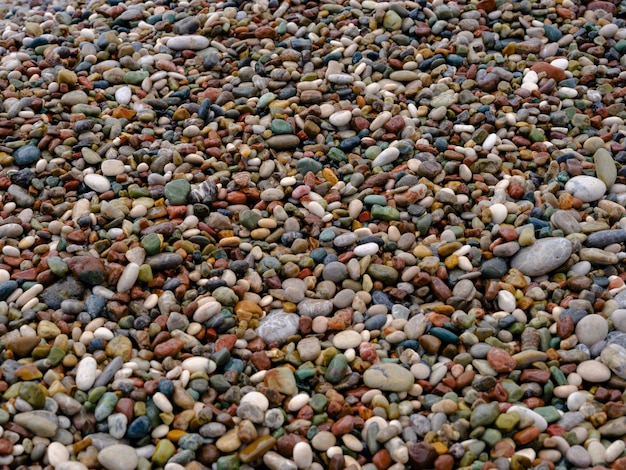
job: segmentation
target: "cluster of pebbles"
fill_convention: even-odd
[[[72,470],[198,469],[507,469],[626,468],[626,270],[624,265],[626,236],[626,4],[602,0],[321,1],[17,0],[0,8],[0,468]]]

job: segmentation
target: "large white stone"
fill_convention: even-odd
[[[111,189],[111,184],[109,180],[104,176],[96,174],[89,174],[84,177],[84,181],[85,185],[97,192],[102,193],[107,191]]]
[[[97,374],[97,361],[92,357],[89,356],[82,358],[77,367],[76,376],[75,380],[77,388],[83,391],[87,391],[90,390],[95,381]]]
[[[607,188],[604,182],[598,178],[585,175],[581,175],[571,178],[565,185],[565,191],[580,199],[584,202],[592,202],[600,199],[606,193]]]
[[[178,36],[171,38],[167,41],[167,46],[171,49],[176,51],[185,50],[199,50],[206,49],[210,44],[209,39],[203,36],[197,35],[186,35],[182,36]]]

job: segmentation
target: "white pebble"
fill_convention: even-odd
[[[506,218],[508,214],[508,210],[504,204],[497,203],[489,207],[492,217],[492,223],[497,224],[501,224]]]
[[[111,184],[109,180],[104,176],[96,174],[89,174],[84,177],[84,183],[90,188],[99,193],[103,193],[111,189]]]
[[[80,390],[85,391],[90,390],[97,376],[97,361],[92,357],[89,356],[82,358],[77,367],[76,376],[76,385]]]
[[[338,127],[342,127],[347,125],[350,121],[352,117],[352,113],[348,110],[342,110],[334,113],[329,117],[329,121],[333,126]]]
[[[155,405],[162,411],[166,413],[173,413],[173,407],[172,405],[164,394],[160,392],[156,392],[153,396],[153,400]]]
[[[311,446],[306,442],[298,442],[293,449],[293,459],[297,466],[302,469],[310,467],[312,463],[313,457]]]
[[[139,264],[133,263],[129,263],[125,268],[120,277],[117,284],[117,292],[126,292],[130,291],[135,284],[139,274],[140,268]]]
[[[564,58],[554,59],[550,64],[553,66],[563,70],[566,70],[568,66],[568,60]]]
[[[115,91],[115,97],[116,101],[120,104],[127,104],[131,101],[132,95],[132,90],[127,86],[122,86]]]
[[[309,395],[306,393],[300,393],[290,399],[288,406],[288,410],[292,412],[296,412],[303,408],[303,407],[309,403],[310,399]]]
[[[516,306],[516,300],[514,296],[511,292],[504,290],[498,291],[498,305],[500,309],[506,312],[510,313],[514,311]]]
[[[53,442],[48,445],[47,451],[47,455],[48,461],[53,467],[57,468],[61,464],[68,461],[70,457],[70,453],[66,446],[58,442]]]
[[[246,394],[242,397],[240,401],[240,405],[246,403],[252,404],[253,405],[265,412],[269,407],[269,400],[260,392],[253,391]]]

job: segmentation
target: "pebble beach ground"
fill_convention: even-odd
[[[626,103],[626,4],[604,0],[332,1],[249,1],[21,0],[0,4],[0,468],[67,470],[337,469],[626,469],[626,253]]]

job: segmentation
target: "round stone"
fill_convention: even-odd
[[[611,370],[604,364],[598,361],[592,360],[584,361],[578,364],[576,371],[581,377],[585,381],[593,383],[604,383],[610,379],[611,375]]]
[[[98,461],[106,470],[134,470],[139,462],[139,459],[136,450],[130,446],[122,444],[112,444],[99,451],[98,456]]]
[[[362,342],[362,338],[361,334],[353,330],[346,330],[338,333],[334,336],[333,341],[333,345],[338,349],[346,350],[352,348],[357,348],[360,344]]]
[[[363,382],[368,387],[385,391],[400,392],[405,392],[411,389],[415,381],[413,374],[407,369],[397,364],[389,363],[375,364],[366,370],[363,375]]]
[[[562,238],[546,238],[535,241],[532,245],[523,248],[511,259],[511,267],[518,270],[524,274],[531,277],[540,276],[547,274],[564,264],[572,253],[572,245],[569,240]]]
[[[585,345],[590,347],[600,341],[604,340],[609,332],[609,328],[607,320],[602,316],[598,314],[590,314],[581,319],[576,326],[575,333],[579,343],[585,344]]]
[[[565,191],[580,199],[584,202],[589,202],[596,201],[602,197],[606,193],[607,189],[606,184],[601,179],[585,175],[580,175],[572,178],[565,183]]]
[[[99,193],[103,193],[111,189],[111,184],[109,180],[105,176],[96,174],[89,174],[84,177],[85,186],[86,184],[90,188]]]

